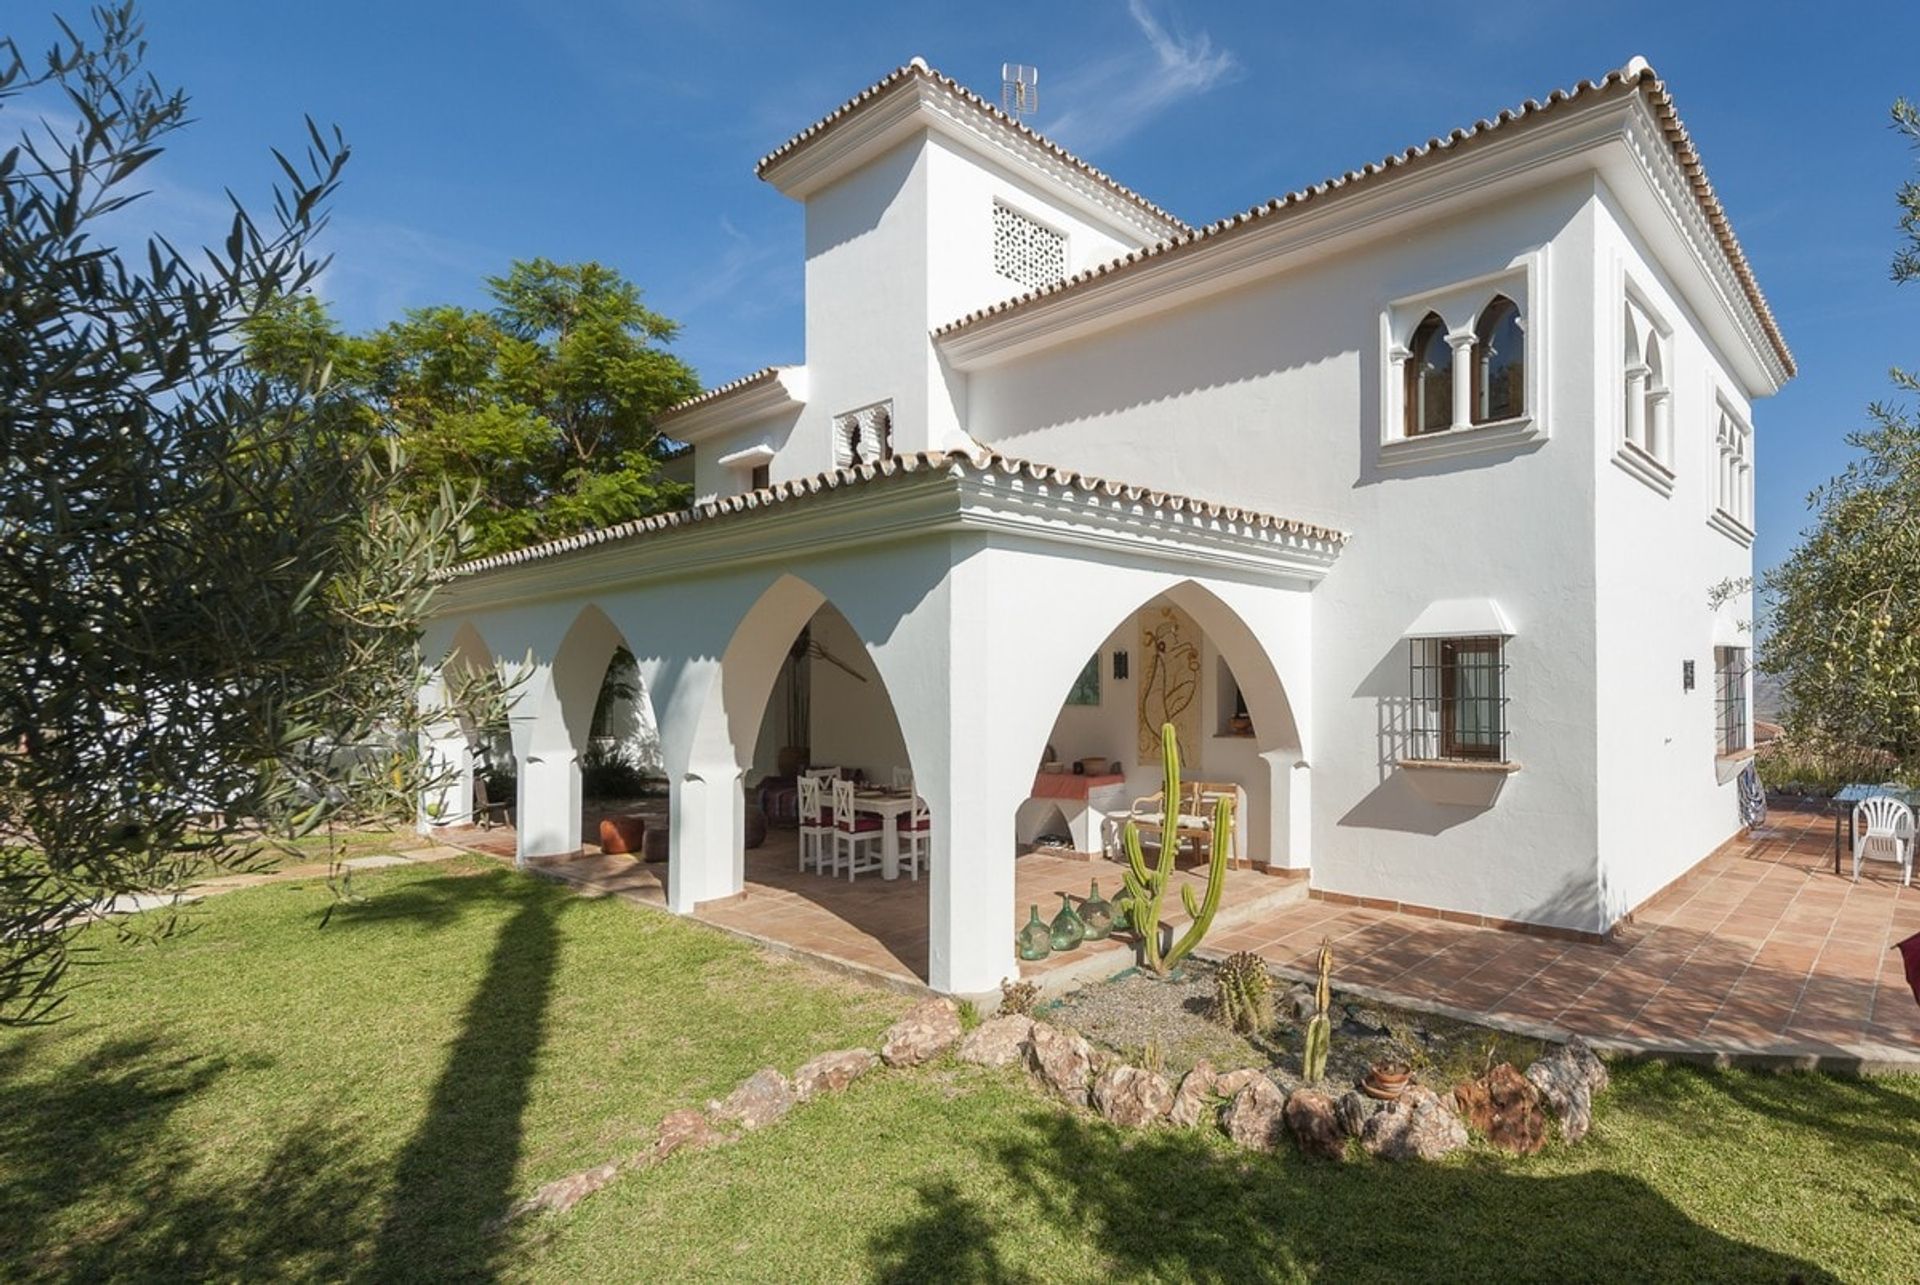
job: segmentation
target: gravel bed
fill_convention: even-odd
[[[1191,959],[1183,963],[1180,978],[1161,981],[1137,970],[1084,988],[1043,1007],[1035,1016],[1079,1031],[1091,1041],[1137,1064],[1158,1062],[1174,1078],[1203,1058],[1220,1071],[1259,1065],[1288,1092],[1300,1086],[1305,1022],[1292,1019],[1291,984],[1275,978],[1275,1024],[1269,1032],[1242,1037],[1209,1016],[1214,990],[1214,967]],[[1539,1042],[1468,1023],[1369,1003],[1335,990],[1331,1011],[1333,1025],[1326,1086],[1341,1089],[1356,1083],[1372,1062],[1397,1060],[1411,1062],[1419,1079],[1440,1091],[1503,1060],[1524,1068],[1546,1047]]]

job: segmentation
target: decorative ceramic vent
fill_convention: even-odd
[[[1031,288],[1041,288],[1062,281],[1066,275],[1066,237],[1005,205],[996,202],[993,210],[994,266],[998,273]]]

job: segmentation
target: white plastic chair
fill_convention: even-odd
[[[917,881],[923,861],[930,860],[930,816],[924,801],[916,795],[913,801],[910,816],[901,822],[900,843],[901,862],[908,868],[913,879]]]
[[[877,816],[856,812],[854,804],[854,782],[842,778],[831,781],[833,808],[831,839],[832,849],[832,872],[836,877],[844,866],[850,882],[859,874],[879,870],[882,866],[883,821]]]
[[[799,820],[799,869],[804,873],[811,863],[815,869],[825,871],[828,861],[827,849],[831,836],[831,821],[824,802],[821,778],[803,774],[797,781]]]
[[[1858,881],[1863,861],[1870,852],[1899,863],[1903,871],[1903,884],[1910,887],[1915,845],[1915,819],[1912,809],[1898,799],[1885,794],[1860,801],[1854,808],[1855,839],[1853,879]]]

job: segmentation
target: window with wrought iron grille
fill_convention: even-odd
[[[1067,276],[1066,236],[996,200],[993,209],[993,253],[996,273],[1036,290],[1057,283]]]
[[[834,422],[834,462],[836,469],[874,463],[891,457],[891,400],[836,416]]]
[[[1746,648],[1723,646],[1715,648],[1716,696],[1715,704],[1718,753],[1724,755],[1740,753],[1749,747],[1748,723],[1747,680],[1749,665],[1749,654]]]
[[[1506,763],[1508,739],[1505,641],[1504,637],[1467,637],[1419,638],[1409,640],[1411,706],[1407,748],[1409,758],[1428,760]]]

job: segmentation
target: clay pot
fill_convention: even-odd
[[[633,815],[617,815],[603,819],[599,826],[599,844],[602,851],[609,854],[625,854],[639,851],[642,845],[646,827],[645,817]]]
[[[1371,1064],[1359,1087],[1370,1097],[1384,1101],[1393,1101],[1402,1096],[1411,1080],[1411,1069],[1404,1063],[1387,1062]]]

